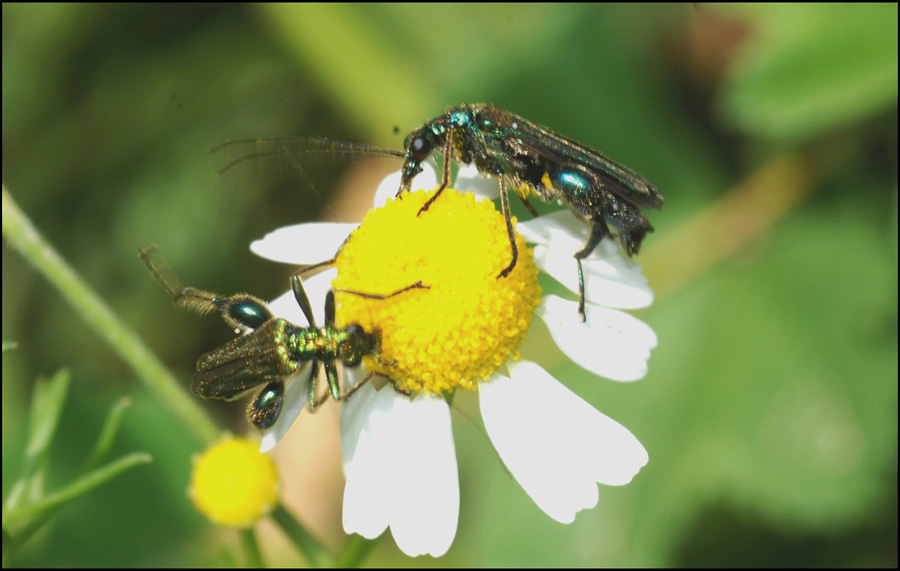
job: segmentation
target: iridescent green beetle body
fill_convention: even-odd
[[[377,355],[380,348],[379,331],[367,332],[355,323],[341,330],[334,326],[335,311],[334,290],[328,291],[325,304],[325,327],[316,327],[310,304],[299,275],[291,276],[291,285],[294,296],[310,325],[306,327],[296,325],[282,318],[276,318],[264,302],[248,293],[224,296],[184,286],[160,259],[154,248],[140,248],[140,258],[159,282],[172,296],[175,304],[203,313],[217,309],[229,326],[246,333],[199,357],[192,385],[192,391],[204,398],[231,400],[238,398],[260,385],[266,385],[248,406],[248,420],[260,429],[270,428],[279,417],[283,403],[286,383],[306,365],[310,366],[307,400],[309,409],[313,410],[325,400],[316,396],[319,364],[324,366],[330,394],[334,399],[345,399],[370,378],[371,374],[344,393],[338,381],[336,362],[352,367],[359,365],[365,355]],[[405,288],[384,296],[345,290],[338,291],[375,299],[385,299],[412,289],[428,289],[420,281]]]
[[[589,255],[614,228],[626,254],[630,256],[638,252],[645,235],[654,229],[639,208],[660,209],[664,201],[654,185],[626,167],[619,165],[600,153],[507,111],[489,104],[481,103],[453,108],[409,134],[404,143],[405,151],[399,195],[410,189],[412,181],[422,170],[421,164],[437,151],[443,154],[443,173],[439,189],[420,210],[420,215],[427,210],[449,184],[451,160],[475,166],[483,175],[497,178],[500,185],[501,201],[512,251],[511,262],[497,277],[506,277],[516,265],[518,255],[510,213],[508,193],[511,189],[536,216],[536,211],[526,200],[531,193],[544,201],[557,200],[568,205],[575,215],[591,226],[590,236],[582,249],[575,253],[580,291],[579,314],[584,318],[584,282],[581,261]]]
[[[411,189],[412,181],[422,170],[422,164],[438,152],[443,158],[441,184],[437,191],[421,209],[419,215],[425,213],[450,183],[451,162],[473,164],[482,175],[498,179],[502,206],[511,248],[511,261],[496,277],[507,277],[516,264],[518,255],[509,203],[509,192],[516,194],[535,217],[539,213],[526,199],[532,194],[546,202],[557,201],[568,205],[574,214],[590,226],[590,234],[583,248],[573,254],[577,265],[580,298],[578,312],[584,320],[585,291],[582,260],[588,257],[604,237],[616,233],[626,254],[631,257],[638,252],[646,234],[655,230],[640,209],[661,209],[664,200],[654,185],[630,169],[613,161],[601,153],[505,110],[487,103],[458,105],[428,122],[406,136],[403,152],[362,144],[316,138],[288,137],[277,139],[249,139],[230,141],[216,147],[213,152],[234,145],[275,145],[271,149],[254,152],[230,161],[221,173],[244,161],[271,155],[285,156],[297,168],[296,156],[322,152],[345,157],[377,155],[404,158],[397,197]],[[334,260],[329,260],[316,265],[324,268]]]

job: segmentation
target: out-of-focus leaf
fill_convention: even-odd
[[[732,64],[729,82],[721,93],[720,110],[726,119],[746,131],[767,137],[796,141],[808,139],[824,131],[870,117],[896,105],[898,84],[898,8],[896,3],[881,4],[772,4],[738,8],[735,13],[749,20],[752,32],[740,55]]]
[[[131,399],[128,397],[122,397],[113,405],[108,414],[106,421],[96,442],[93,450],[88,458],[85,462],[85,469],[90,470],[97,464],[102,461],[106,454],[108,454],[112,446],[114,439],[118,432],[124,417],[124,413],[131,404]]]
[[[69,371],[59,370],[50,381],[36,383],[32,404],[29,428],[29,439],[26,451],[26,472],[37,464],[45,456],[55,433],[68,391],[71,375]]]
[[[669,547],[678,537],[671,530],[686,526],[704,506],[727,504],[743,514],[752,513],[781,530],[811,529],[834,534],[857,524],[879,495],[896,451],[897,354],[896,349],[896,271],[883,230],[871,224],[869,214],[850,197],[813,216],[798,214],[776,228],[763,256],[746,258],[743,265],[725,268],[693,284],[654,312],[652,322],[661,339],[651,362],[651,375],[662,370],[665,383],[648,383],[652,377],[635,385],[655,425],[637,427],[652,460],[636,480],[642,498],[632,507],[634,536],[651,547],[646,556],[658,563],[667,560]]]
[[[4,530],[21,522],[43,517],[67,503],[72,501],[89,492],[114,478],[125,471],[137,465],[151,462],[152,458],[149,454],[136,452],[127,455],[106,465],[94,470],[60,490],[24,507],[4,512],[3,523]]]
[[[365,7],[329,4],[270,4],[260,7],[270,24],[298,58],[318,75],[338,106],[360,126],[369,131],[369,140],[389,145],[392,127],[397,126],[405,133],[436,113],[435,102],[442,106],[459,102],[447,99],[448,93],[458,92],[461,85],[498,83],[520,69],[521,64],[554,57],[552,46],[563,38],[567,28],[584,13],[579,6],[448,5],[431,7],[427,12],[408,5],[374,5]]]

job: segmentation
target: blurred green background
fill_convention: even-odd
[[[290,268],[255,258],[247,244],[281,225],[314,220],[356,221],[366,212],[378,178],[400,163],[386,160],[312,169],[313,185],[290,178],[290,169],[249,166],[221,176],[212,147],[230,138],[311,135],[400,147],[405,133],[454,104],[487,100],[596,148],[654,181],[667,200],[638,259],[658,296],[652,308],[637,312],[660,336],[645,380],[619,385],[562,366],[552,372],[593,405],[630,428],[650,452],[650,464],[625,488],[600,487],[600,504],[566,527],[545,516],[506,474],[487,441],[467,417],[455,415],[462,502],[457,538],[445,558],[406,559],[388,537],[368,560],[372,566],[897,566],[897,154],[897,5],[817,5],[726,7],[711,5],[337,5],[333,6],[155,5],[14,5],[3,3],[3,181],[17,202],[56,248],[187,384],[196,356],[230,337],[220,321],[176,310],[136,258],[136,246],[154,241],[187,284],[226,293],[245,290],[269,299],[285,291]],[[148,450],[155,459],[69,505],[8,564],[28,566],[200,566],[242,561],[234,532],[214,529],[192,510],[185,495],[190,457],[200,446],[49,284],[4,242],[2,336],[20,347],[2,356],[3,498],[21,470],[27,408],[35,379],[67,366],[74,375],[48,471],[47,488],[71,480],[113,402],[125,394],[133,397],[115,451]],[[335,454],[291,462],[289,450],[279,450],[286,493],[307,492],[291,509],[336,551],[347,542],[340,525],[340,466]],[[263,555],[272,565],[303,565],[277,532],[263,525]],[[324,411],[325,420],[300,438],[336,447],[337,418]],[[240,406],[204,404],[237,432],[247,430]],[[319,471],[332,477],[325,486],[308,478]]]

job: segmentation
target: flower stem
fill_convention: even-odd
[[[644,271],[658,298],[678,290],[730,257],[767,232],[781,218],[793,210],[816,189],[817,181],[814,165],[806,156],[799,154],[785,154],[774,158],[759,168],[715,202],[687,219],[665,235],[665,239],[642,255],[641,260]]]
[[[43,237],[21,210],[3,184],[2,191],[2,231],[5,238],[29,263],[52,283],[69,303],[75,312],[108,343],[133,370],[138,378],[167,406],[204,445],[212,444],[221,432],[195,398],[188,394],[181,383],[168,371],[137,335],[120,320],[97,294],[93,292],[77,273],[53,248]]]
[[[380,539],[386,534],[382,534],[379,538],[369,540],[359,535],[353,535],[350,541],[334,566],[338,568],[358,568],[362,566],[374,550],[381,542]]]
[[[262,568],[264,565],[255,528],[240,530],[241,543],[246,556],[246,564],[248,568]]]
[[[282,504],[272,512],[271,516],[290,540],[306,559],[310,566],[315,567],[333,566],[333,558],[317,539],[310,534]]]

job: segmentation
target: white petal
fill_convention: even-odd
[[[585,295],[586,301],[605,306],[623,309],[636,309],[649,306],[653,300],[653,293],[638,264],[619,255],[601,257],[597,253],[608,243],[615,244],[604,240],[592,254],[582,262],[585,285]],[[568,251],[554,245],[537,245],[534,249],[534,258],[538,267],[573,292],[578,294],[577,263],[573,256],[581,247]]]
[[[480,173],[473,163],[469,165],[460,165],[456,178],[452,186],[462,192],[470,192],[480,199],[485,199],[492,200],[499,197],[499,184],[497,179],[493,177],[486,177]]]
[[[596,251],[582,262],[585,285],[585,294],[586,300],[603,306],[622,309],[638,309],[650,306],[654,299],[654,294],[642,272],[640,265],[633,261],[619,255],[602,258],[595,256]],[[567,273],[572,279],[571,291],[577,292],[577,268]],[[618,246],[610,241],[603,241],[598,249],[605,243],[615,245],[618,252]]]
[[[374,204],[375,209],[381,206],[388,200],[395,197],[400,187],[401,177],[401,172],[398,171],[389,175],[380,183],[375,195]],[[411,191],[422,190],[432,190],[438,186],[437,178],[433,167],[428,162],[421,165],[423,170],[413,180],[411,186]]]
[[[560,249],[576,251],[585,243],[588,235],[587,225],[576,218],[571,212],[564,210],[544,215],[525,221],[520,221],[517,225],[517,229],[527,242],[539,244],[560,244]]]
[[[384,442],[370,434],[370,418],[390,411],[390,403],[383,400],[376,402],[377,393],[371,383],[362,387],[341,407],[341,431],[342,453],[346,482],[343,505],[344,530],[348,533],[358,533],[369,540],[378,537],[390,524],[390,495],[384,492],[391,489],[391,471],[377,469]]]
[[[264,453],[273,449],[285,435],[307,403],[307,390],[309,383],[311,371],[311,362],[305,362],[288,383],[286,388],[281,412],[275,424],[267,430],[263,431],[260,452]]]
[[[612,236],[600,242],[590,256],[582,261],[585,283],[585,300],[601,305],[625,309],[635,309],[649,306],[653,300],[653,294],[638,264],[620,255],[620,248]],[[565,211],[560,211],[517,224],[517,229],[527,241],[538,245],[534,252],[537,265],[571,291],[578,294],[577,269],[574,254],[583,248],[589,235],[590,226]]]
[[[337,250],[347,237],[359,224],[352,223],[315,222],[286,226],[269,233],[263,238],[252,242],[250,248],[252,252],[261,257],[275,261],[299,265],[317,263],[332,258]]]
[[[650,350],[657,346],[657,337],[651,328],[641,321],[626,313],[616,310],[589,304],[585,306],[586,321],[582,322],[577,312],[577,302],[565,300],[554,295],[546,295],[536,311],[546,323],[553,338],[560,350],[574,362],[583,368],[598,375],[617,381],[634,381],[646,376]]]
[[[479,384],[480,406],[485,428],[502,461],[527,493],[544,512],[561,523],[571,523],[579,510],[593,508],[598,500],[597,483],[620,485],[628,483],[649,458],[643,446],[626,428],[603,414],[562,385],[536,363],[522,361],[510,365],[512,379],[497,374],[491,382]]]
[[[336,275],[336,270],[330,269],[324,272],[303,281],[303,285],[310,303],[317,325],[321,327],[324,323],[324,302],[327,292],[331,287],[332,281]],[[299,326],[305,327],[309,325],[292,291],[288,291],[268,304],[270,309],[275,316],[283,318]]]
[[[363,361],[357,367],[352,367],[343,364],[342,371],[342,375],[341,379],[342,391],[344,394],[364,379],[368,373],[368,369]]]
[[[373,208],[378,208],[384,205],[387,200],[395,197],[400,186],[401,174],[399,171],[387,176],[379,185],[376,191],[373,204]]]
[[[344,528],[347,533],[358,533],[370,539],[379,536],[388,525],[399,548],[410,557],[425,554],[441,556],[448,550],[455,536],[458,521],[459,495],[458,474],[451,425],[449,407],[442,398],[421,394],[412,400],[388,387],[376,392],[370,383],[360,388],[345,404],[342,411],[342,450],[346,480],[343,513]]]
[[[341,424],[342,454],[342,462],[346,473],[355,456],[361,432],[368,421],[368,417],[374,412],[371,408],[375,397],[378,393],[372,384],[368,383],[362,386],[349,398],[342,403],[340,420]]]

